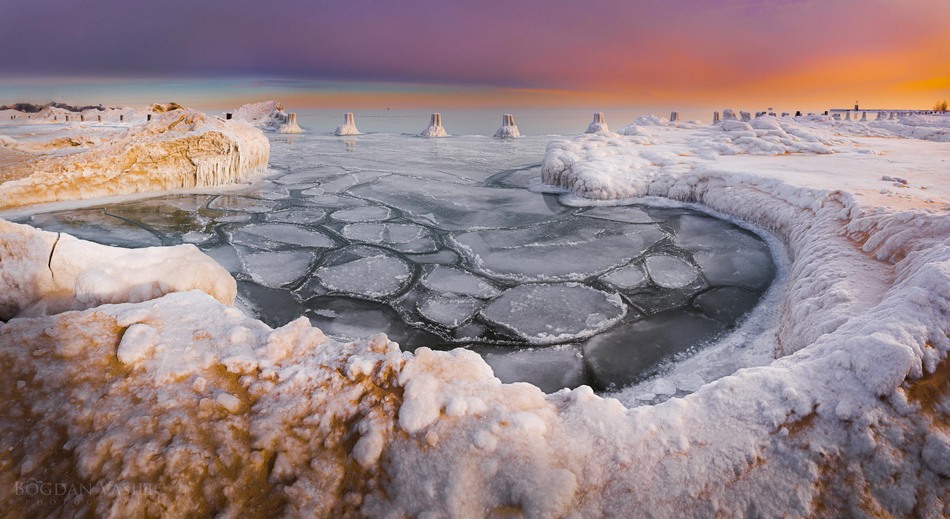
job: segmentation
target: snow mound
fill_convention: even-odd
[[[114,195],[233,184],[242,182],[264,171],[269,159],[270,143],[260,131],[241,121],[223,121],[192,110],[178,109],[154,116],[148,123],[133,125],[113,138],[100,142],[89,140],[89,150],[61,156],[39,157],[16,166],[4,174],[13,179],[0,184],[0,208],[66,200],[87,199]]]
[[[225,304],[232,304],[236,295],[236,283],[228,272],[192,245],[158,248],[122,249],[80,240],[68,234],[48,232],[0,220],[0,321],[16,317],[54,314],[70,310],[84,309],[110,303],[147,301],[172,292],[201,290]]]

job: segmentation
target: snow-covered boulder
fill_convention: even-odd
[[[270,148],[269,142],[260,130],[241,120],[223,121],[190,109],[177,109],[154,116],[149,124],[134,124],[111,138],[100,141],[91,137],[74,153],[37,157],[6,168],[3,178],[7,180],[0,185],[0,208],[42,203],[183,188],[219,186],[242,182],[266,170]],[[84,138],[80,133],[72,139]],[[1,145],[11,145],[5,140]]]
[[[265,128],[277,129],[282,125],[287,123],[288,115],[284,110],[284,106],[281,102],[274,100],[267,100],[267,101],[245,104],[238,108],[234,113],[233,118],[237,120],[244,121],[256,127]]]

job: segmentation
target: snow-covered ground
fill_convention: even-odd
[[[64,515],[220,514],[245,516],[294,515],[591,517],[596,516],[902,516],[941,517],[950,513],[950,233],[950,143],[940,142],[945,118],[863,123],[769,117],[708,127],[646,118],[616,133],[590,134],[549,144],[538,189],[563,189],[565,203],[609,205],[642,195],[693,203],[772,231],[790,256],[773,316],[674,367],[669,376],[606,398],[584,386],[547,395],[529,384],[501,384],[481,357],[467,350],[402,352],[384,336],[346,343],[335,342],[302,318],[276,330],[189,286],[164,287],[156,300],[122,303],[113,297],[76,300],[116,303],[52,315],[12,318],[0,326],[0,395],[7,419],[0,422],[0,507],[26,515],[49,514],[49,503],[23,496],[45,484],[73,485],[69,505],[56,508]],[[45,255],[52,236],[14,225],[3,231],[21,238],[4,254],[0,269],[6,286],[29,287],[37,270],[58,274]],[[664,393],[676,378],[695,382],[696,392],[652,406],[629,407],[646,393]],[[716,372],[728,357],[749,359],[746,368],[715,380],[688,376]],[[667,285],[680,283],[673,258],[647,263]],[[164,286],[164,273],[148,269],[131,278]],[[11,291],[2,291],[0,308],[22,309]],[[139,484],[130,492],[110,492],[109,484]],[[622,272],[615,281],[628,282],[634,274]]]

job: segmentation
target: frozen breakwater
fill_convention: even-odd
[[[595,201],[646,195],[696,202],[772,230],[785,242],[791,257],[776,326],[749,338],[734,351],[766,351],[769,361],[705,384],[691,395],[633,409],[584,387],[547,395],[527,384],[501,384],[481,358],[466,350],[402,352],[383,335],[347,343],[335,342],[301,318],[275,330],[198,291],[178,292],[145,302],[112,304],[54,315],[14,318],[0,325],[0,394],[9,418],[0,424],[5,457],[0,458],[0,507],[27,515],[48,515],[49,509],[15,494],[16,483],[33,480],[77,485],[129,481],[148,483],[150,491],[107,498],[87,493],[62,510],[65,515],[220,514],[244,515],[485,516],[510,513],[534,517],[595,516],[941,516],[947,513],[950,450],[947,352],[950,348],[950,250],[945,161],[950,155],[947,144],[888,138],[870,123],[836,123],[823,119],[756,129],[754,121],[731,130],[647,119],[624,129],[627,136],[605,133],[552,143],[544,160],[544,179]],[[0,270],[19,284],[26,282],[3,261]]]
[[[163,113],[151,114],[148,121],[115,127],[92,125],[66,126],[67,137],[42,143],[23,143],[7,137],[0,141],[0,145],[19,151],[20,162],[4,169],[0,186],[0,208],[69,200],[75,200],[185,188],[202,188],[240,183],[264,172],[269,159],[270,143],[261,131],[240,120],[223,121],[189,109],[176,108]]]

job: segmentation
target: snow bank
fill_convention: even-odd
[[[70,310],[91,308],[102,304],[146,301],[170,293],[197,289],[209,294],[225,304],[232,304],[236,295],[236,283],[228,272],[192,245],[161,248],[122,249],[83,241],[67,234],[48,232],[0,220],[0,319],[51,314]]]
[[[288,115],[284,110],[283,104],[275,100],[269,100],[260,102],[245,104],[238,108],[234,113],[233,118],[240,121],[244,121],[256,127],[264,128],[276,129],[288,122]]]
[[[218,186],[241,182],[265,170],[269,157],[269,141],[259,130],[242,121],[225,121],[186,109],[174,109],[153,116],[150,122],[130,126],[127,130],[107,139],[76,137],[89,150],[64,156],[42,156],[16,166],[3,173],[13,180],[0,184],[0,207],[11,207],[47,202],[81,199],[182,188]],[[6,138],[0,145],[13,147]]]

